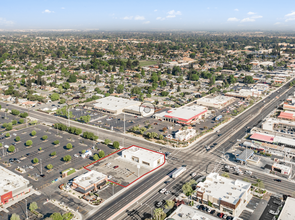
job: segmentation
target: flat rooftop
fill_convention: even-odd
[[[216,105],[220,104],[223,104],[235,98],[226,96],[219,95],[218,96],[212,97],[204,97],[197,100],[198,101],[200,101],[209,103],[218,104]]]
[[[294,210],[295,204],[295,199],[290,197],[287,197],[287,199],[283,208],[278,218],[278,220],[295,220],[295,208]]]
[[[20,175],[16,174],[9,170],[1,166],[0,167],[0,196],[9,192],[12,191],[19,189],[19,188],[27,186],[29,183],[30,182]]]
[[[129,148],[124,150],[123,153],[126,154],[124,153],[130,154],[148,162],[153,161],[155,161],[164,157],[164,155],[160,153],[155,152],[141,148],[134,146],[133,146]]]
[[[73,182],[80,186],[84,188],[86,188],[105,179],[107,176],[105,174],[98,172],[94,170],[92,170],[75,178]]]
[[[218,218],[210,214],[200,211],[196,208],[192,207],[182,204],[167,218],[165,219],[170,220],[192,220],[216,220],[220,218]]]
[[[96,103],[93,104],[95,108],[102,109],[104,109],[114,111],[121,110],[128,107],[133,106],[138,106],[142,103],[141,102],[130,100],[122,98],[111,96],[110,96],[100,99],[97,100]]]
[[[203,182],[198,183],[197,187],[199,187],[197,191],[202,192],[207,195],[211,196],[220,200],[222,200],[231,204],[236,204],[247,190],[251,187],[251,183],[246,182],[241,180],[232,180],[232,179],[220,176],[219,175],[218,173],[211,173],[205,178],[207,179]]]
[[[207,108],[202,106],[196,105],[192,105],[192,106],[177,108],[171,109],[165,112],[158,113],[157,115],[158,117],[162,117],[178,119],[184,121],[189,121],[207,112]]]

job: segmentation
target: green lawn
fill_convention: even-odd
[[[154,65],[158,63],[158,61],[152,60],[149,60],[145,61],[139,61],[140,64],[138,65],[142,67],[143,66],[145,66]]]

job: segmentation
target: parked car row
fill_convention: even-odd
[[[198,209],[203,211],[206,212],[207,212],[213,215],[216,213],[216,210],[211,208],[212,207],[208,207],[204,205],[198,205],[197,207]],[[226,214],[220,212],[216,214],[218,215],[217,216],[220,218],[222,218],[227,220],[231,220],[235,219],[231,216],[229,216]]]

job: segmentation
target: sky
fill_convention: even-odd
[[[0,29],[4,30],[27,29],[67,29],[90,30],[153,30],[157,31],[176,30],[214,30],[218,31],[249,30],[282,30],[295,31],[295,4],[294,0],[283,0],[279,1],[269,0],[207,0],[144,0],[111,0],[36,0],[2,0],[0,8]]]

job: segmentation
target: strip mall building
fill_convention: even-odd
[[[206,116],[208,110],[207,107],[196,105],[192,105],[194,106],[183,107],[175,109],[171,109],[167,111],[156,114],[153,116],[157,119],[159,119],[171,122],[187,125],[189,125],[199,120],[200,119],[204,119]]]
[[[0,194],[1,198],[0,205],[2,205],[8,203],[12,200],[20,197],[24,195],[31,190],[28,186],[30,182],[23,177],[14,173],[11,171],[1,166],[0,167]]]

